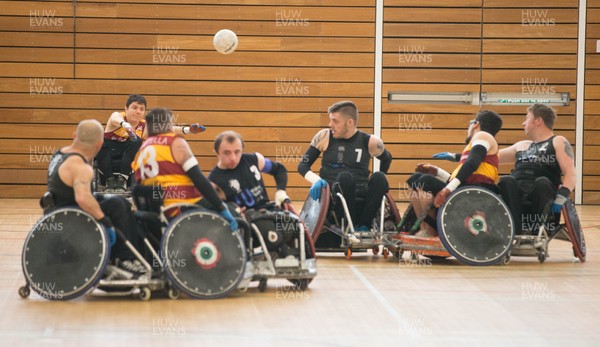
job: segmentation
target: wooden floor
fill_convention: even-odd
[[[539,264],[536,258],[513,258],[508,266],[469,267],[452,260],[414,263],[358,253],[349,262],[340,254],[323,254],[318,261],[318,275],[306,292],[295,291],[286,281],[270,281],[266,293],[259,293],[254,282],[248,291],[225,299],[210,301],[158,298],[143,302],[130,297],[104,298],[89,296],[68,302],[49,302],[33,293],[28,300],[17,296],[17,288],[24,284],[20,260],[22,244],[30,227],[42,214],[35,200],[0,200],[0,346],[7,346],[353,346],[600,346],[600,206],[578,206],[587,242],[588,260],[583,264],[573,260],[570,244],[554,240],[550,246],[550,256],[544,264]]]

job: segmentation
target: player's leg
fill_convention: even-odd
[[[389,191],[389,185],[384,173],[380,172],[374,172],[371,176],[368,182],[366,194],[366,203],[360,214],[358,220],[358,225],[364,225],[369,227],[378,210],[380,209],[383,196]]]

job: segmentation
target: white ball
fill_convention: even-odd
[[[224,54],[228,54],[233,53],[236,49],[238,45],[238,40],[237,36],[233,31],[226,29],[222,29],[216,33],[213,39],[213,44],[215,48],[219,53]]]

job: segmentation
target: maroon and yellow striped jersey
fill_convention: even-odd
[[[171,146],[173,142],[178,136],[172,133],[168,133],[149,137],[143,143],[132,164],[136,180],[142,185],[147,186],[161,186],[163,191],[162,198],[164,207],[179,203],[186,203],[193,204],[199,201],[202,197],[201,193],[196,189],[191,179],[184,171],[181,165],[175,162],[172,152]]]
[[[492,155],[487,155],[481,163],[475,172],[470,175],[463,184],[477,184],[481,183],[492,184],[496,184],[499,178],[498,172],[499,158],[497,153]],[[463,151],[458,165],[452,173],[450,180],[454,179],[464,163],[468,158],[472,147],[472,143],[469,143]]]
[[[104,132],[104,140],[111,140],[115,141],[124,142],[129,138],[127,131],[122,127],[120,127],[115,130],[111,132]],[[137,125],[134,130],[139,138],[141,138],[145,128],[146,124],[145,120],[143,118]],[[125,122],[128,122],[126,117],[125,112],[121,112]]]

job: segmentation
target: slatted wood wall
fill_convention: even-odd
[[[374,2],[366,0],[233,1],[92,1],[78,0],[74,11],[73,1],[1,1],[0,48],[0,123],[0,197],[38,197],[43,192],[49,155],[53,150],[68,143],[75,124],[83,118],[95,118],[105,123],[112,111],[122,109],[129,93],[139,93],[146,96],[149,108],[160,106],[173,108],[176,123],[184,124],[199,121],[209,128],[205,133],[187,137],[204,171],[210,170],[217,162],[211,147],[214,137],[223,130],[234,128],[245,137],[248,151],[258,151],[285,164],[289,170],[289,193],[295,199],[305,199],[308,186],[296,170],[299,159],[315,133],[328,124],[327,106],[342,99],[355,99],[362,112],[361,126],[372,133],[374,46]],[[224,27],[235,31],[239,37],[239,48],[234,54],[221,55],[212,48],[212,35]],[[274,181],[268,176],[267,182],[273,195]]]
[[[0,197],[38,197],[45,188],[45,172],[51,151],[68,143],[76,123],[83,118],[95,118],[104,123],[112,111],[122,109],[128,93],[142,93],[148,98],[149,107],[162,106],[173,108],[178,125],[199,121],[208,126],[208,132],[187,137],[204,170],[208,170],[217,162],[212,152],[212,140],[219,131],[234,128],[245,136],[248,151],[258,151],[287,165],[290,172],[290,195],[296,200],[304,200],[308,186],[295,171],[299,159],[315,132],[328,124],[326,109],[332,103],[346,98],[356,101],[361,111],[360,128],[368,132],[373,130],[373,109],[375,2],[371,0],[297,0],[281,3],[273,0],[232,0],[222,1],[168,0],[92,1],[78,0],[75,6],[73,1],[0,1]],[[404,182],[416,164],[439,151],[461,151],[467,123],[480,108],[473,106],[391,104],[386,101],[387,91],[472,91],[494,91],[570,91],[572,105],[559,108],[557,130],[575,145],[575,85],[577,57],[577,0],[520,1],[514,0],[386,0],[384,10],[382,136],[395,159],[389,177],[395,199],[405,201]],[[588,31],[584,202],[600,203],[598,143],[591,127],[600,130],[600,123],[593,121],[598,114],[595,41],[598,37],[598,0],[589,0]],[[505,128],[497,137],[503,146],[525,137],[521,127],[526,107],[492,107],[505,116]],[[236,31],[241,41],[236,53],[225,56],[213,51],[211,35],[224,27]],[[452,169],[453,163],[440,162],[441,167]],[[271,193],[275,182],[267,177]]]
[[[547,92],[571,92],[571,106],[556,108],[560,116],[555,129],[557,134],[565,135],[575,146],[575,113],[577,49],[577,0],[527,2],[500,0],[469,0],[455,1],[441,0],[424,2],[413,0],[391,0],[385,2],[384,20],[383,121],[383,136],[395,157],[390,178],[392,188],[396,189],[395,198],[406,200],[409,194],[405,182],[418,162],[431,161],[431,154],[443,151],[461,152],[463,148],[469,120],[479,111],[479,106],[453,105],[391,104],[386,100],[388,91],[473,92],[513,91],[533,94]],[[521,125],[526,113],[526,106],[487,106],[504,116],[504,127],[496,138],[502,147],[525,138]],[[445,161],[434,161],[446,170],[452,170],[457,164]],[[510,166],[502,166],[501,173],[510,172]]]
[[[596,0],[588,0],[586,42],[586,69],[585,82],[586,86],[584,110],[584,139],[583,186],[585,190],[583,196],[583,202],[591,204],[600,204],[600,53],[596,52],[600,38],[600,1]]]

